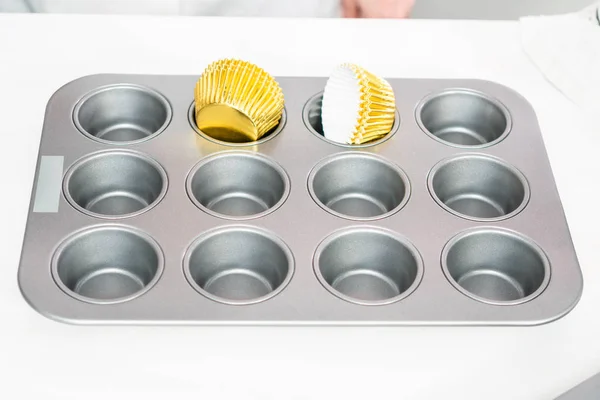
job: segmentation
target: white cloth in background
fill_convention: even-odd
[[[341,0],[0,0],[0,12],[34,12],[57,13],[108,14],[202,15],[209,16],[258,16],[281,17],[337,17],[341,15],[340,6]]]
[[[525,17],[520,20],[522,47],[536,66],[552,84],[568,98],[583,109],[591,123],[600,133],[600,2],[599,2],[579,12],[569,14],[553,16],[535,16]]]

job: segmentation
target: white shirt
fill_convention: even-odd
[[[340,17],[340,6],[341,0],[0,0],[0,12],[34,12],[57,13],[75,13],[126,14],[195,15],[250,16],[293,17]]]

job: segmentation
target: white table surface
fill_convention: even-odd
[[[598,210],[600,137],[583,119],[579,110],[543,79],[520,48],[517,22],[409,21],[347,21],[265,20],[137,17],[1,15],[0,20],[0,133],[2,141],[0,209],[2,213],[0,248],[0,399],[19,399],[31,394],[40,399],[128,399],[145,397],[150,399],[201,398],[306,399],[310,398],[527,400],[552,399],[600,370],[600,219]],[[476,78],[493,80],[516,89],[535,106],[584,276],[584,294],[578,306],[563,319],[541,327],[515,328],[421,327],[401,328],[243,327],[86,327],[66,325],[44,318],[26,304],[17,288],[17,272],[46,102],[54,91],[73,78],[95,73],[200,74],[206,63],[228,55],[251,60],[276,75],[326,76],[338,62],[355,61],[387,77]]]

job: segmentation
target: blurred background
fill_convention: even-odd
[[[580,10],[597,0],[0,0],[0,12],[39,12],[157,14],[220,15],[240,15],[293,16],[304,17],[308,16],[321,17],[337,16],[341,14],[341,4],[345,2],[361,3],[363,7],[378,9],[385,8],[384,4],[413,3],[408,6],[411,17],[417,19],[487,19],[496,20],[517,19],[521,16],[547,14],[560,14]]]
[[[522,16],[544,14],[558,14],[575,11],[583,8],[593,3],[596,0],[416,0],[412,14],[412,18],[469,19],[516,19]]]

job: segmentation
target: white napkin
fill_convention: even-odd
[[[581,11],[569,14],[550,16],[531,16],[520,18],[521,45],[533,63],[552,84],[586,113],[591,123],[600,131],[600,1]]]

